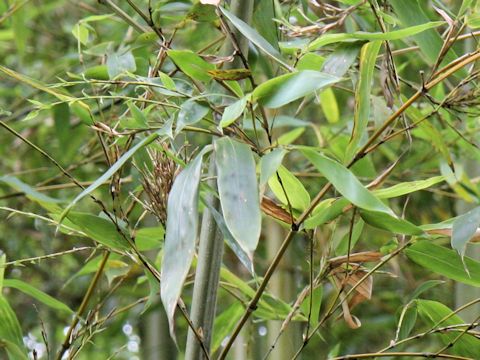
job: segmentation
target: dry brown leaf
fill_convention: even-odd
[[[289,213],[269,198],[264,196],[262,199],[261,204],[261,210],[266,214],[276,219],[291,225],[292,219]]]
[[[366,252],[361,252],[352,254],[348,257],[347,255],[332,258],[328,260],[329,264],[333,267],[337,267],[340,265],[349,261],[352,263],[373,262],[380,260],[382,256],[381,252],[368,251]]]

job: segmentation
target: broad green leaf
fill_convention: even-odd
[[[212,353],[219,349],[224,339],[231,333],[238,321],[241,317],[245,311],[243,305],[237,301],[225,310],[220,313],[215,319],[213,329],[213,334],[211,350]]]
[[[106,63],[109,76],[112,79],[126,72],[135,72],[136,68],[135,58],[130,51],[122,53],[112,53],[108,55]]]
[[[360,213],[363,220],[372,226],[388,231],[395,234],[415,235],[419,235],[423,234],[423,230],[419,227],[413,224],[406,220],[398,218],[384,212],[374,211],[361,210]]]
[[[305,70],[283,75],[277,77],[269,80],[259,85],[253,92],[253,100],[257,101],[268,108],[278,108],[291,102],[301,98],[313,92],[321,89],[338,82],[340,78],[320,72],[311,70]]]
[[[180,69],[185,74],[193,79],[204,82],[207,82],[211,80],[211,76],[207,72],[215,69],[215,65],[211,64],[207,62],[191,51],[187,50],[168,50],[168,55],[173,61]]]
[[[389,207],[384,204],[377,198],[355,177],[351,171],[339,163],[309,148],[302,148],[301,151],[305,156],[325,177],[342,195],[359,208],[371,211],[383,212],[394,216],[393,212]]]
[[[407,338],[410,334],[414,327],[417,319],[417,308],[410,303],[404,307],[399,320],[397,332],[398,336],[397,340],[401,340]]]
[[[231,124],[238,118],[241,116],[247,104],[247,98],[243,97],[232,104],[226,107],[222,115],[220,126],[221,127],[223,128]]]
[[[304,127],[300,127],[292,130],[279,136],[276,141],[278,145],[288,145],[292,143],[297,139],[305,132],[305,128]]]
[[[347,72],[349,68],[353,65],[362,46],[363,42],[356,42],[351,44],[340,44],[335,50],[332,54],[327,57],[323,65],[322,72],[330,74],[339,77],[343,77]]]
[[[419,314],[422,320],[426,323],[429,328],[436,328],[455,325],[468,323],[457,315],[452,313],[454,312],[443,304],[439,302],[428,300],[416,300],[415,303]],[[480,340],[473,336],[468,334],[463,334],[460,338],[458,332],[450,332],[446,331],[437,335],[445,345],[449,344],[453,341],[453,345],[451,348],[451,352],[456,355],[471,357],[472,359],[476,359],[480,353]],[[445,321],[444,319],[448,317]]]
[[[262,188],[275,173],[281,164],[285,155],[288,153],[285,149],[277,148],[272,151],[261,157],[260,162],[260,182],[259,184]]]
[[[310,198],[309,194],[301,182],[290,172],[284,166],[280,165],[277,172],[283,185],[283,189],[277,177],[278,176],[272,176],[268,182],[270,188],[275,195],[282,203],[286,205],[289,203],[295,209],[303,211],[310,205]]]
[[[161,247],[164,238],[165,230],[161,225],[156,227],[150,227],[138,229],[135,234],[135,242],[139,251],[145,251],[153,249],[157,249]]]
[[[258,31],[274,48],[278,48],[278,40],[277,25],[275,21],[276,16],[275,3],[269,0],[260,0],[254,3],[257,5],[253,14],[253,19],[255,26]]]
[[[302,56],[299,60],[295,67],[298,70],[311,70],[320,71],[325,62],[325,57],[324,57],[312,52],[309,52]]]
[[[255,30],[243,21],[237,17],[232,13],[224,8],[220,7],[222,13],[233,25],[241,34],[269,56],[287,69],[291,69],[290,65],[288,65],[277,50]]]
[[[331,88],[327,88],[319,93],[320,104],[323,112],[326,118],[329,123],[338,123],[340,115],[338,106],[334,92]]]
[[[464,257],[467,244],[480,226],[480,206],[473,209],[462,215],[457,217],[453,223],[452,228],[451,246],[459,253],[462,258]]]
[[[318,50],[319,48],[332,43],[346,42],[346,41],[350,42],[359,40],[368,41],[387,41],[403,39],[407,37],[415,35],[444,24],[441,20],[436,22],[428,22],[398,30],[383,33],[383,32],[370,33],[364,32],[343,33],[333,34],[327,34],[319,37],[307,46],[308,51]]]
[[[255,163],[252,152],[246,144],[237,142],[227,137],[224,137],[215,141],[214,145],[215,151],[215,158],[218,176],[217,181],[222,211],[224,216],[225,222],[232,235],[246,252],[250,252],[254,251],[257,245],[261,229],[261,219],[259,195],[255,169]]]
[[[385,199],[397,197],[419,191],[430,187],[444,181],[446,179],[442,176],[437,176],[427,179],[400,183],[396,185],[387,188],[374,190],[372,191],[377,197],[381,199]]]
[[[70,221],[76,225],[88,236],[97,242],[107,247],[120,251],[124,251],[130,248],[129,244],[125,238],[118,232],[116,226],[108,219],[88,213],[76,212],[70,212],[67,216]]]
[[[356,84],[355,97],[354,124],[350,141],[347,150],[347,163],[353,157],[358,148],[361,144],[362,140],[366,138],[368,134],[366,132],[370,116],[370,101],[372,93],[372,84],[376,61],[378,53],[382,44],[382,41],[374,41],[364,45],[361,50],[360,55],[360,71],[358,83]]]
[[[476,13],[475,14],[471,14],[466,17],[466,22],[469,27],[473,29],[477,29],[480,28],[480,14]]]
[[[157,131],[144,138],[119,158],[107,171],[79,194],[67,207],[63,212],[59,220],[60,224],[62,221],[72,208],[82,199],[94,191],[106,181],[122,167],[138,150],[146,146],[156,140],[159,136],[164,135],[167,130],[168,132],[168,127],[165,127]]]
[[[72,33],[77,40],[83,45],[87,45],[89,37],[89,27],[85,25],[85,24],[81,22],[77,22],[72,29]]]
[[[197,238],[198,224],[198,198],[203,155],[211,149],[207,145],[196,157],[192,162],[188,164],[176,178],[169,194],[167,208],[167,218],[166,233],[161,273],[161,299],[167,314],[171,336],[175,339],[174,332],[174,314],[181,291],[192,262],[195,251],[195,242]]]
[[[46,305],[56,310],[63,311],[70,313],[74,312],[67,305],[38,289],[29,284],[17,279],[4,279],[4,287],[14,288],[36,299]]]
[[[128,102],[128,107],[130,111],[131,114],[135,120],[135,122],[137,126],[137,128],[148,128],[148,122],[146,117],[144,113],[132,102]]]
[[[348,200],[344,198],[338,199],[327,199],[321,202],[317,205],[313,211],[311,216],[304,222],[304,229],[313,229],[318,226],[333,220],[342,214],[344,208],[350,204]]]
[[[208,107],[197,102],[192,100],[188,100],[182,104],[180,109],[178,113],[177,122],[175,132],[177,134],[186,126],[194,124],[203,119],[207,115],[209,111]]]
[[[433,272],[454,280],[470,285],[480,287],[480,263],[477,261],[468,257],[464,257],[464,263],[462,261],[461,257],[454,251],[427,241],[418,241],[405,250],[406,255],[413,261],[418,264]],[[465,270],[464,264],[468,270],[469,274]]]
[[[225,241],[230,248],[253,277],[255,275],[254,268],[252,260],[252,255],[244,250],[233,237],[228,228],[223,217],[215,208],[211,206],[209,206],[208,202],[204,203],[207,205],[215,221],[223,236]]]
[[[27,353],[23,343],[22,335],[22,331],[20,325],[16,316],[14,312],[10,306],[7,300],[4,296],[0,295],[0,341],[7,341],[15,345],[23,356],[24,354],[27,359]],[[7,352],[10,360],[18,360],[14,353],[9,350],[7,346]]]

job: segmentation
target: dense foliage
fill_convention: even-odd
[[[225,359],[337,359],[377,357],[479,359],[480,335],[475,329],[480,321],[480,254],[475,243],[480,241],[479,124],[478,100],[480,0],[345,0],[329,1],[233,0],[229,1],[111,0],[4,0],[0,6],[0,358],[32,359]]]

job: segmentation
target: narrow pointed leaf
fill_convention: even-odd
[[[68,307],[67,305],[38,289],[29,284],[17,279],[4,279],[4,287],[14,288],[32,297],[46,305],[56,310],[63,311],[69,313],[73,313],[73,310]]]
[[[79,194],[67,207],[63,212],[59,221],[60,224],[62,221],[72,208],[82,199],[87,196],[99,187],[122,167],[138,150],[146,146],[156,140],[160,135],[164,135],[165,131],[165,128],[163,128],[143,139],[134,146],[119,158],[107,171]]]
[[[178,114],[177,122],[175,132],[177,134],[186,126],[194,124],[203,119],[209,112],[209,108],[197,102],[192,100],[188,100],[182,104]]]
[[[427,241],[418,241],[405,250],[406,255],[414,262],[429,270],[446,277],[473,286],[480,287],[480,262],[465,256],[463,263],[460,256],[454,251]],[[468,274],[465,270],[464,263],[469,272]]]
[[[278,167],[278,175],[280,178],[283,185],[283,189],[277,177],[278,176],[272,176],[268,182],[270,188],[278,199],[285,205],[289,204],[295,209],[303,211],[310,205],[310,198],[309,194],[301,182],[289,171],[283,166]]]
[[[382,212],[390,215],[394,215],[393,211],[370,192],[355,176],[351,171],[339,163],[311,149],[303,148],[302,151],[306,158],[325,176],[341,194],[351,202],[358,207],[366,210]]]
[[[288,65],[277,50],[255,30],[243,21],[237,17],[232,13],[224,8],[220,7],[221,12],[222,12],[238,31],[261,50],[269,56],[287,69],[291,69],[290,65]]]
[[[19,323],[17,317],[4,296],[0,295],[0,341],[7,341],[13,344],[15,348],[15,353],[19,351],[23,355],[27,358],[27,354],[23,342],[22,335],[22,331]],[[9,359],[14,360],[18,359],[12,351],[7,350],[8,356],[9,354]]]
[[[182,289],[184,282],[193,259],[195,248],[195,243],[198,231],[198,192],[200,181],[203,155],[211,148],[207,147],[191,162],[184,169],[176,178],[168,197],[166,235],[165,240],[161,274],[161,299],[167,314],[171,336],[174,338],[174,314]]]
[[[251,253],[256,248],[260,234],[261,228],[261,220],[260,205],[258,187],[255,170],[255,163],[252,152],[247,145],[234,141],[227,137],[215,141],[214,145],[216,154],[215,157],[218,175],[217,180],[222,210],[225,220],[227,226],[233,236],[244,250]]]
[[[362,138],[366,138],[366,131],[370,115],[370,102],[372,90],[373,77],[374,73],[377,56],[382,43],[379,41],[375,41],[366,44],[362,47],[360,55],[360,75],[355,92],[355,101],[354,124],[350,141],[347,151],[347,159],[350,160],[361,143]]]
[[[342,33],[336,34],[327,34],[319,37],[308,45],[307,49],[311,51],[316,50],[326,45],[340,42],[364,40],[365,41],[386,41],[397,40],[412,36],[434,28],[444,24],[446,22],[440,21],[435,22],[428,22],[398,30],[391,31],[386,33],[380,32],[371,33],[365,32]],[[402,1],[404,0],[397,0]]]
[[[303,97],[316,91],[338,82],[340,78],[321,72],[310,70],[305,70],[283,75],[277,77],[269,80],[259,85],[253,92],[253,100],[257,101],[266,107],[271,108],[278,108]]]
[[[423,180],[419,180],[407,182],[403,182],[393,186],[387,188],[375,190],[372,191],[378,198],[383,199],[398,197],[425,189],[444,181],[446,179],[442,176],[438,176]]]
[[[209,63],[204,60],[196,54],[191,51],[187,50],[170,50],[166,53],[180,69],[184,73],[191,78],[199,81],[206,82],[210,81],[212,77],[207,72],[215,69],[215,65]]]

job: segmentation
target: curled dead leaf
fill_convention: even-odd
[[[261,204],[261,210],[266,214],[276,219],[291,225],[292,219],[289,213],[269,198],[264,196],[262,199]]]

